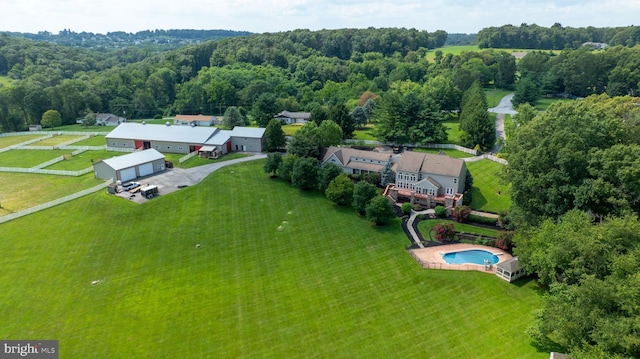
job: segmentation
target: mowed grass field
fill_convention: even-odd
[[[347,208],[336,207],[320,194],[302,192],[261,172],[263,160],[224,168],[201,183],[139,205],[101,192],[1,225],[0,286],[0,337],[58,339],[62,358],[257,358],[393,358],[408,357],[449,358],[548,358],[548,350],[534,347],[524,332],[540,304],[540,293],[532,280],[510,284],[483,272],[422,270],[405,250],[409,243],[397,222],[379,229]]]
[[[104,182],[95,178],[92,172],[79,177],[36,174],[5,172],[0,172],[0,202],[1,206],[0,211],[0,216],[26,209],[41,204],[76,193]],[[3,237],[1,226],[0,227],[0,238]]]
[[[497,213],[501,211],[507,211],[511,206],[511,199],[509,194],[510,184],[504,184],[500,177],[500,173],[504,165],[488,160],[483,160],[475,162],[466,162],[467,169],[471,172],[474,180],[474,184],[471,191],[472,195],[472,200],[470,207],[477,210],[487,211]]]

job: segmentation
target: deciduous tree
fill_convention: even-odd
[[[265,140],[266,150],[269,152],[273,152],[285,147],[286,143],[286,139],[284,133],[282,129],[282,124],[280,120],[276,119],[269,120],[269,122],[265,130]]]
[[[42,115],[41,124],[46,127],[50,127],[52,129],[62,124],[62,119],[60,113],[56,110],[48,110]]]
[[[395,216],[395,212],[391,201],[388,197],[380,195],[373,198],[370,202],[366,207],[366,217],[368,221],[374,222],[377,226],[381,226],[387,224]]]
[[[331,181],[325,192],[326,197],[333,202],[340,206],[348,205],[352,202],[353,198],[354,185],[351,180],[347,175],[343,173],[338,176]]]

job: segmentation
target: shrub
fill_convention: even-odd
[[[161,114],[155,114],[153,117],[153,119],[162,119],[163,117],[163,115]]]
[[[434,210],[436,215],[437,216],[443,218],[447,216],[446,212],[446,208],[443,206],[440,205],[436,206]]]
[[[461,205],[463,206],[458,206],[454,208],[452,215],[455,221],[462,223],[467,221],[471,212],[471,208],[467,206]]]
[[[455,238],[455,228],[453,223],[439,223],[434,227],[435,239],[443,243],[446,242],[452,242]]]
[[[513,245],[513,240],[514,232],[512,231],[501,231],[499,233],[495,243],[495,247],[511,252]]]
[[[412,209],[412,205],[409,203],[403,203],[401,206],[402,213],[406,215],[410,214]]]
[[[469,221],[471,222],[488,225],[497,225],[497,218],[492,218],[476,215],[470,214],[469,217]]]

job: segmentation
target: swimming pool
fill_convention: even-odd
[[[485,261],[485,260],[489,261],[486,264],[494,264],[498,263],[499,259],[496,255],[484,250],[467,250],[463,251],[453,252],[443,254],[443,258],[447,264],[472,264],[485,265]]]

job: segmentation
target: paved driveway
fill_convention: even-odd
[[[146,185],[154,185],[158,186],[159,194],[161,195],[177,191],[184,186],[189,186],[197,184],[210,174],[215,171],[223,167],[234,164],[266,158],[265,154],[251,154],[247,157],[240,158],[227,161],[219,162],[187,169],[175,168],[168,169],[158,174],[134,180],[140,182],[143,188]],[[137,193],[133,195],[127,192],[118,193],[119,197],[127,198],[138,203],[142,203],[148,200]]]

